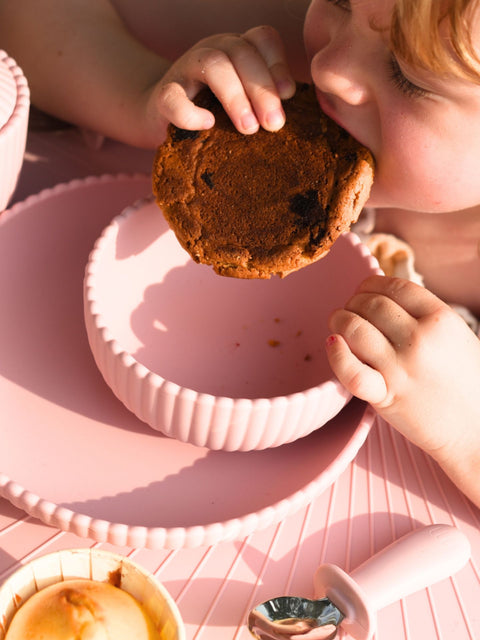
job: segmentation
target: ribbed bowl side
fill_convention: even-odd
[[[0,186],[0,212],[6,208],[15,190],[23,161],[26,143],[30,100],[29,90],[27,81],[18,65],[4,51],[0,51]]]

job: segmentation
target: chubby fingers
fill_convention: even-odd
[[[326,349],[329,362],[332,369],[339,380],[353,395],[374,405],[383,403],[387,397],[387,387],[385,379],[379,371],[368,364],[353,352],[350,346],[342,335],[338,334],[332,334],[327,340]]]
[[[364,280],[360,285],[357,291],[358,294],[364,293],[368,293],[387,298],[394,302],[412,316],[417,319],[435,312],[439,310],[441,306],[445,306],[437,297],[427,289],[411,281],[399,278],[375,275]]]
[[[257,27],[243,35],[223,34],[204,39],[185,54],[166,74],[158,92],[162,116],[181,128],[204,129],[213,126],[213,116],[207,111],[196,106],[191,100],[203,85],[208,85],[223,105],[236,128],[244,134],[253,133],[261,127],[272,131],[280,129],[286,120],[280,99],[291,97],[295,91],[295,83],[288,70],[282,43],[278,33],[270,27]]]
[[[330,366],[342,384],[354,395],[373,404],[389,402],[387,381],[391,376],[391,369],[396,360],[395,348],[390,341],[378,327],[367,319],[351,304],[350,308],[337,309],[331,316],[329,326],[332,334],[327,341],[326,348]]]
[[[215,120],[213,114],[206,109],[196,106],[191,100],[185,88],[181,83],[169,79],[165,76],[164,81],[155,87],[152,100],[153,108],[153,112],[152,119],[156,119],[157,111],[162,118],[180,128],[191,130],[202,130],[211,128],[214,124]]]
[[[347,302],[344,308],[334,311],[330,317],[329,326],[333,334],[327,341],[327,355],[333,370],[342,383],[355,395],[374,404],[387,404],[392,400],[390,396],[391,388],[398,388],[404,382],[398,377],[403,375],[402,358],[409,355],[415,349],[418,338],[418,326],[422,318],[433,315],[443,303],[435,296],[422,287],[408,281],[384,276],[373,276],[362,282],[357,291]]]
[[[293,79],[286,60],[286,54],[284,45],[277,31],[269,26],[259,26],[251,29],[245,33],[243,37],[252,44],[263,58],[266,64],[280,98],[285,99],[292,97],[295,91],[295,82]]]
[[[373,276],[362,282],[357,291],[345,305],[343,312],[347,311],[357,315],[362,318],[381,333],[390,343],[398,351],[411,346],[412,337],[416,332],[419,324],[425,319],[432,317],[446,305],[432,293],[423,287],[407,280],[382,276]],[[331,324],[333,330],[342,315],[342,311],[332,315]]]

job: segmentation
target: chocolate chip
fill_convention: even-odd
[[[328,213],[318,202],[318,192],[315,190],[310,190],[303,194],[297,194],[290,200],[290,210],[299,217],[297,223],[299,227],[310,229],[310,246],[313,251],[320,246],[325,236]]]
[[[296,194],[290,201],[290,210],[299,217],[303,226],[308,227],[325,219],[326,215],[325,211],[318,201],[318,192],[315,190],[310,190],[303,194]]]
[[[344,162],[349,164],[350,165],[354,165],[357,161],[357,154],[353,151],[346,153],[343,158],[342,158]]]
[[[316,233],[312,233],[310,239],[310,249],[314,250],[320,247],[325,238],[326,232],[326,226],[324,221],[319,227]]]
[[[174,142],[178,142],[189,139],[193,140],[197,138],[200,132],[196,130],[189,130],[183,129],[173,126],[172,127],[172,139]]]
[[[202,179],[210,189],[213,189],[214,185],[212,179],[213,174],[209,173],[211,172],[205,171],[201,176]]]
[[[222,105],[213,92],[206,86],[197,96],[194,101],[197,105],[210,110],[214,110]]]

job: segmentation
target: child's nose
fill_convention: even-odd
[[[353,105],[363,104],[369,100],[371,92],[369,87],[367,70],[364,65],[362,52],[357,49],[348,38],[342,38],[339,34],[315,54],[311,62],[311,72],[313,81],[320,91],[333,95],[347,103]]]

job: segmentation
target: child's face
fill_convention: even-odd
[[[441,212],[468,208],[480,204],[480,85],[463,79],[436,76],[430,72],[412,68],[392,58],[388,41],[390,18],[394,0],[312,0],[306,19],[304,31],[306,49],[311,63],[312,78],[317,88],[319,102],[324,111],[373,152],[376,160],[376,177],[369,204],[376,207],[395,207],[421,211]],[[476,24],[473,34],[480,42],[480,24]],[[372,29],[372,24],[386,29]]]

